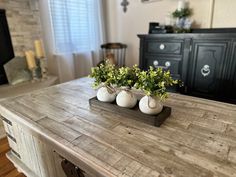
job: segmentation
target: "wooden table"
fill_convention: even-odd
[[[58,78],[55,76],[49,75],[47,79],[42,81],[33,83],[30,81],[15,85],[3,84],[5,85],[0,85],[0,100],[1,100],[8,97],[14,97],[20,95],[37,90],[48,87],[53,85],[58,84]],[[2,123],[1,119],[0,122],[0,139],[6,136]]]
[[[0,103],[0,112],[3,117],[11,122],[12,126],[5,124],[5,128],[14,136],[16,143],[11,145],[13,152],[9,152],[8,156],[20,170],[33,176],[57,177],[64,176],[60,165],[60,161],[65,158],[76,165],[83,170],[86,176],[102,176],[111,177],[115,176],[134,177],[156,177],[160,176],[177,177],[183,176],[190,177],[210,177],[214,176],[221,177],[236,177],[236,105],[232,105],[218,102],[175,94],[171,94],[165,104],[172,107],[172,116],[159,128],[120,116],[115,113],[98,110],[90,110],[88,99],[92,97],[97,93],[90,88],[91,84],[91,79],[84,78],[14,98],[8,99]],[[14,154],[18,154],[21,159],[17,158]]]

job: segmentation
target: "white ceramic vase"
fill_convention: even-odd
[[[97,99],[102,102],[110,102],[108,103],[115,101],[116,95],[116,93],[108,90],[108,88],[104,86],[104,87],[99,88],[97,92]]]
[[[128,108],[133,108],[137,103],[137,99],[136,97],[131,91],[127,90],[124,90],[120,91],[116,98],[116,102],[118,106]]]
[[[153,115],[155,115],[161,112],[163,108],[163,104],[161,102],[157,97],[145,96],[143,97],[142,97],[139,103],[139,107],[140,111],[146,114]]]

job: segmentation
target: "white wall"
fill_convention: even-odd
[[[106,0],[107,4],[106,6],[107,12],[107,23],[106,23],[108,34],[108,42],[120,42],[128,44],[128,48],[127,52],[126,63],[129,67],[134,64],[138,64],[139,60],[139,40],[136,34],[147,34],[149,22],[159,22],[163,24],[165,23],[166,16],[175,10],[177,6],[178,0],[161,0],[156,2],[150,3],[141,3],[141,0],[129,0],[130,4],[126,13],[124,13],[120,4],[122,0]],[[213,16],[213,27],[223,27],[236,26],[236,13],[234,13],[234,9],[236,9],[236,0],[215,0],[215,10]],[[210,19],[211,15],[210,11],[213,0],[189,0],[190,8],[194,9],[193,10],[193,15],[192,17],[195,21],[194,27],[208,28],[210,24]]]
[[[215,9],[214,13],[213,26],[216,27],[236,27],[236,0],[215,0]]]

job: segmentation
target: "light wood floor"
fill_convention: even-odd
[[[0,177],[25,177],[25,176],[17,171],[13,164],[9,161],[5,155],[9,150],[10,149],[8,143],[7,138],[2,138],[4,139],[0,139]]]

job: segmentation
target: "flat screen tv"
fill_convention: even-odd
[[[6,13],[5,10],[1,10],[0,8],[0,86],[1,84],[5,84],[8,82],[6,76],[3,65],[13,58],[14,58],[14,52],[11,40],[11,38],[7,21],[6,17]]]

